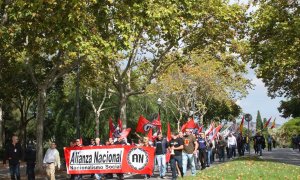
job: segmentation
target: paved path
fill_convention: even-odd
[[[283,163],[296,165],[300,166],[300,154],[299,150],[294,150],[287,148],[283,149],[281,148],[277,148],[270,152],[266,151],[263,151],[263,154],[262,159],[267,160],[273,161],[277,161]],[[2,167],[0,167],[0,180],[9,180],[9,174],[8,169],[6,169]],[[141,179],[145,178],[141,175],[131,175],[127,174],[129,175],[125,175],[125,179],[131,180],[136,179]],[[62,172],[61,175],[57,175],[56,179],[59,180],[68,179],[66,173],[67,172]],[[160,179],[158,175],[158,171],[156,170],[153,177],[149,179],[154,180]],[[28,179],[26,178],[25,177],[25,167],[23,164],[21,170],[21,174],[24,178],[22,179]],[[170,166],[166,175],[166,179],[171,179],[171,173]],[[87,175],[85,175],[83,179],[88,180],[94,180],[91,178]],[[43,180],[46,178],[38,177],[37,176],[36,180]],[[219,162],[215,162],[211,167],[220,164]],[[255,155],[252,148],[251,156]],[[247,152],[244,154],[247,155]],[[113,178],[116,179],[116,176]]]
[[[290,148],[276,148],[278,149],[274,149],[271,151],[264,151],[263,154],[262,159],[267,160],[273,161],[277,161],[283,163],[289,164],[296,165],[300,166],[300,154],[299,150],[294,150]]]

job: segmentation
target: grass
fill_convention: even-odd
[[[285,179],[300,180],[300,167],[298,166],[275,162],[267,161],[262,160],[256,157],[247,157],[238,159],[206,169],[206,170],[198,172],[197,177],[192,177],[192,176],[184,178],[189,180],[200,179],[208,179],[213,180],[217,179],[232,180],[232,179],[261,180]]]

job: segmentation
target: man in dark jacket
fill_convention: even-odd
[[[254,140],[254,142],[257,147],[258,151],[260,154],[261,157],[262,155],[262,151],[265,141],[264,143],[264,138],[259,132],[255,135]]]
[[[12,142],[7,145],[5,151],[4,157],[3,164],[6,164],[6,160],[10,161],[9,162],[9,167],[11,178],[12,180],[16,180],[14,179],[20,180],[20,164],[22,156],[22,149],[20,143],[18,143],[18,137],[15,135],[13,135],[12,138]]]
[[[34,172],[36,161],[36,149],[34,147],[33,143],[29,143],[25,151],[25,159],[24,159],[27,165],[26,171],[28,178],[28,180],[35,180],[35,172]]]

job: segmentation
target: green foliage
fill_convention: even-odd
[[[300,61],[299,57],[300,45],[300,21],[299,14],[300,10],[299,1],[273,0],[272,1],[266,0],[262,0],[255,4],[258,9],[251,14],[249,24],[250,45],[249,58],[251,61],[253,67],[257,67],[257,76],[262,79],[265,84],[268,88],[268,92],[271,97],[281,96],[285,95],[291,97],[295,96],[299,98],[300,92],[300,80],[299,71]]]
[[[260,113],[260,111],[257,112],[256,123],[256,131],[261,131],[263,127],[263,124],[262,119]]]
[[[270,131],[270,134],[273,134],[273,138],[274,136],[276,140],[282,146],[286,147],[290,146],[292,141],[292,137],[300,134],[300,119],[298,116],[297,118],[291,119],[285,123],[278,129],[272,130],[274,131]]]
[[[215,120],[220,120],[225,119],[230,121],[235,119],[235,118],[239,116],[242,111],[241,107],[238,105],[233,101],[232,100],[230,104],[228,104],[223,101],[224,102],[220,102],[216,100],[213,100],[207,104],[207,108],[208,110],[206,114],[204,116],[204,121]]]
[[[289,100],[285,101],[281,101],[280,103],[280,107],[278,109],[281,114],[282,112],[282,115],[281,116],[285,118],[291,117],[295,118],[296,117],[300,117],[300,99],[294,97]]]
[[[300,119],[299,117],[297,118],[292,119],[285,123],[283,125],[281,128],[284,129],[292,134],[296,135],[300,133]]]

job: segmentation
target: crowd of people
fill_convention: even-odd
[[[174,180],[187,175],[188,168],[191,170],[191,175],[195,176],[198,171],[206,168],[216,161],[224,162],[225,158],[229,160],[234,158],[238,155],[243,156],[245,152],[249,150],[249,146],[248,139],[239,133],[230,133],[225,136],[219,136],[212,140],[202,132],[199,133],[187,128],[184,132],[172,132],[171,135],[172,139],[169,141],[159,132],[154,139],[150,139],[147,137],[142,137],[138,135],[138,142],[134,144],[133,140],[129,145],[125,137],[111,138],[104,142],[102,142],[99,138],[91,139],[88,146],[130,145],[137,146],[155,147],[155,164],[159,172],[159,176],[161,179],[165,179],[168,166],[171,166],[172,178]],[[9,170],[11,175],[11,179],[20,179],[20,163],[22,158],[23,152],[17,136],[13,136],[11,141],[6,147],[3,163],[6,164],[7,159],[9,162]],[[55,171],[56,167],[59,169],[61,165],[59,152],[56,148],[55,142],[52,142],[49,149],[46,151],[43,162],[48,179],[53,180],[55,179]],[[32,143],[30,143],[25,150],[25,160],[27,164],[26,174],[29,180],[35,180],[35,175],[34,173],[36,152]],[[275,140],[269,135],[266,140],[259,132],[253,138],[255,153],[262,156],[262,151],[265,147],[265,141],[267,141],[268,146],[268,151],[272,151],[272,145],[275,149]],[[109,179],[113,178],[114,174],[90,174],[91,178],[98,179]],[[70,147],[83,147],[82,143],[80,139],[77,139],[70,142]],[[292,139],[293,148],[300,148],[300,136]],[[82,175],[71,175],[70,179],[77,180],[82,179]],[[124,179],[124,174],[115,174],[120,179]],[[145,179],[149,179],[152,175],[147,174],[142,177]],[[153,166],[153,174],[155,168]]]
[[[216,138],[212,140],[203,132],[195,132],[191,129],[186,129],[185,132],[172,132],[171,135],[172,139],[169,141],[159,132],[154,139],[150,139],[147,137],[143,137],[137,134],[138,138],[138,143],[131,142],[129,144],[125,138],[121,137],[114,139],[110,138],[102,144],[99,138],[91,139],[89,146],[96,146],[109,145],[124,144],[138,146],[155,147],[155,164],[161,179],[165,179],[168,166],[170,166],[173,180],[178,179],[176,178],[186,176],[189,168],[191,171],[191,175],[195,176],[197,171],[203,170],[216,161],[224,162],[227,159],[233,159],[238,156],[243,156],[247,148],[247,139],[239,133],[230,133],[224,137],[220,135]],[[255,147],[260,153],[263,148],[264,139],[259,133],[253,138]],[[113,177],[113,174],[93,174],[90,176],[96,179],[109,179]],[[70,143],[70,147],[81,146],[79,139]],[[72,175],[70,179],[81,179],[83,175]],[[117,174],[118,179],[124,179],[124,174]],[[143,175],[143,179],[149,179],[152,175]],[[155,168],[153,166],[153,174]]]

